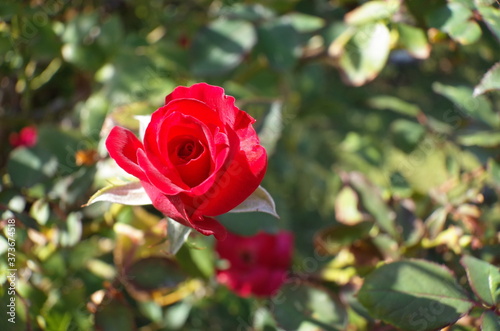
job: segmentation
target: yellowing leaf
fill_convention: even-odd
[[[339,193],[336,198],[335,203],[335,213],[337,221],[349,225],[353,225],[358,223],[363,220],[363,215],[359,212],[358,207],[358,203],[359,201],[357,193],[350,187],[346,185]]]

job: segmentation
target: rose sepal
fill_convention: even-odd
[[[272,197],[267,190],[265,190],[262,186],[258,186],[258,188],[245,200],[240,204],[233,209],[228,212],[229,213],[257,212],[267,213],[279,219],[280,218],[276,211],[276,206],[274,201]]]
[[[192,228],[184,225],[166,216],[167,224],[167,235],[169,242],[169,248],[168,250],[170,254],[175,255],[179,250],[187,239],[192,230]]]
[[[88,206],[96,202],[102,201],[127,205],[144,205],[153,204],[150,198],[139,181],[133,181],[129,182],[109,185],[99,190],[93,195],[90,198],[87,203],[83,205],[83,207]]]

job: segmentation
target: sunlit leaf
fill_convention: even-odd
[[[482,78],[480,82],[474,89],[473,93],[474,97],[478,96],[491,91],[500,90],[500,63],[498,63],[488,70],[488,71]]]
[[[289,19],[292,25],[298,32],[305,33],[314,31],[323,27],[325,23],[324,19],[317,16],[310,15],[298,12],[294,12],[286,15],[285,18]]]
[[[462,256],[461,262],[466,270],[469,282],[475,294],[484,302],[490,306],[496,306],[500,301],[500,272],[498,268],[487,262],[478,259],[470,255]]]
[[[494,7],[495,6],[489,6],[481,5],[477,7],[479,12],[481,15],[483,20],[491,31],[496,37],[500,42],[500,11],[499,9]]]
[[[430,44],[428,42],[427,37],[425,33],[422,29],[415,27],[403,23],[399,23],[397,27],[399,35],[398,43],[405,49],[414,57],[418,59],[424,59],[428,58],[430,54],[431,48]]]
[[[339,67],[347,83],[356,86],[360,86],[374,79],[384,67],[389,55],[390,45],[390,33],[388,28],[382,23],[360,26],[351,39],[346,43],[338,62]]]
[[[399,2],[390,0],[391,1],[370,1],[363,4],[345,15],[345,19],[346,23],[354,25],[361,25],[372,22],[384,19],[388,19],[398,10],[399,6]]]
[[[356,192],[349,186],[345,186],[337,195],[335,201],[335,210],[336,220],[342,223],[349,225],[357,224],[363,220],[363,215],[359,212],[358,207],[358,197]]]
[[[423,260],[406,260],[387,264],[380,267],[366,277],[363,285],[358,294],[359,301],[370,311],[373,316],[402,329],[411,330],[434,330],[454,322],[471,309],[473,305],[465,293],[464,289],[458,284],[449,270],[442,266]]]
[[[450,2],[434,12],[428,19],[430,25],[443,31],[449,34],[450,37],[465,45],[474,43],[481,37],[481,29],[475,21],[471,20],[472,12],[470,8],[459,2]]]
[[[58,165],[57,159],[50,153],[46,150],[37,146],[33,148],[18,148],[11,153],[7,166],[7,170],[14,185],[18,187],[30,187],[38,183],[45,182],[55,175]]]

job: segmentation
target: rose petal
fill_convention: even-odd
[[[184,184],[173,164],[168,160],[170,159],[162,157],[158,144],[158,133],[162,123],[165,119],[163,116],[166,111],[160,108],[152,114],[150,123],[146,129],[144,136],[144,147],[147,157],[148,162],[162,175],[158,178],[161,182],[161,177],[168,178],[170,182],[174,183],[183,189],[188,189],[189,187]]]
[[[221,169],[225,164],[226,160],[231,158],[230,154],[229,143],[227,136],[221,132],[216,132],[213,142],[214,147],[211,147],[211,149],[213,165],[209,175],[205,180],[198,185],[185,192],[188,196],[195,197],[203,195],[213,186],[215,181],[219,178],[217,175]],[[212,152],[214,150],[216,152]]]
[[[220,240],[224,240],[227,235],[227,231],[224,226],[214,219],[209,217],[204,217],[199,220],[195,220],[191,219],[190,221],[191,225],[194,229],[207,236],[210,235],[214,235],[216,239]]]
[[[162,192],[156,187],[147,181],[140,181],[145,190],[148,195],[151,199],[153,206],[165,215],[179,222],[184,225],[192,227],[188,221],[187,222],[188,217],[185,209],[183,204],[178,196],[170,196],[166,195]]]
[[[287,270],[282,270],[277,269],[273,270],[266,270],[265,275],[264,281],[257,283],[253,288],[254,294],[258,296],[270,296],[274,295],[285,281],[287,277]]]
[[[105,143],[110,156],[116,161],[118,165],[128,173],[139,178],[141,180],[146,180],[147,178],[137,161],[137,151],[143,150],[143,145],[132,132],[121,127],[115,126],[110,132]]]
[[[165,119],[159,128],[157,141],[162,158],[174,167],[179,175],[182,182],[191,188],[196,186],[205,180],[213,170],[214,166],[214,162],[212,155],[216,149],[213,139],[212,134],[206,125],[193,117],[184,115],[180,113],[173,113]],[[204,151],[196,158],[191,160],[183,165],[179,165],[178,158],[172,155],[172,144],[180,137],[185,137],[185,139],[191,139],[199,141],[203,145]]]
[[[171,195],[175,195],[183,191],[188,188],[185,184],[181,187],[175,184],[166,176],[159,171],[150,161],[143,150],[138,150],[137,158],[139,165],[144,171],[147,177],[147,181],[148,181],[164,194]]]
[[[209,107],[214,110],[219,114],[219,118],[226,124],[233,126],[235,122],[236,116],[239,110],[234,104],[235,99],[233,97],[225,95],[223,88],[203,83],[199,83],[188,87],[177,87],[173,92],[166,96],[165,101],[166,105],[177,99],[194,99],[202,101]]]
[[[276,234],[269,234],[264,232],[260,232],[252,236],[242,236],[232,233],[228,233],[227,238],[223,241],[217,241],[215,248],[220,258],[229,261],[229,268],[222,270],[217,269],[217,280],[241,296],[247,297],[251,295],[264,297],[274,295],[287,278],[287,271],[291,263],[291,257],[293,249],[293,237],[291,233],[286,231],[281,231]],[[285,259],[285,263],[281,263],[281,259]]]
[[[257,144],[248,159],[244,152],[239,152],[226,170],[206,194],[193,198],[191,206],[196,209],[196,212],[207,216],[215,216],[223,214],[231,210],[244,201],[260,184],[264,176],[267,165],[267,156],[263,147]]]
[[[293,248],[294,237],[292,233],[283,231],[276,235],[275,246],[272,251],[273,251],[273,258],[268,259],[268,266],[271,266],[275,268],[280,268],[287,269],[291,262],[293,254],[292,246]]]
[[[225,126],[224,125],[219,116],[218,109],[211,107],[205,103],[201,100],[189,99],[177,99],[173,100],[166,105],[159,109],[165,109],[164,117],[175,112],[178,112],[184,115],[193,117],[197,119],[201,122],[207,125],[211,124],[215,127],[221,128]]]

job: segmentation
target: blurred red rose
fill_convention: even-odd
[[[138,178],[155,207],[167,216],[206,235],[214,235],[219,239],[225,236],[226,230],[219,222],[210,217],[224,214],[239,205],[257,189],[263,178],[267,165],[267,154],[262,146],[252,125],[256,120],[234,105],[234,98],[225,94],[222,88],[202,83],[187,87],[179,87],[166,97],[164,106],[153,112],[141,141],[129,130],[119,127],[114,127],[107,138],[106,145],[110,155],[124,171]]]
[[[217,278],[218,282],[225,285],[240,296],[245,297],[252,295],[263,297],[272,296],[279,289],[286,279],[287,273],[290,266],[293,252],[293,235],[287,231],[282,231],[275,235],[261,232],[253,236],[247,237],[229,233],[224,241],[217,241],[216,250],[221,258],[229,261],[229,267],[224,270],[217,270]]]
[[[19,133],[14,132],[9,135],[9,141],[12,147],[17,147],[22,146],[27,147],[31,147],[35,145],[37,141],[37,130],[35,126],[27,126],[22,129]]]

